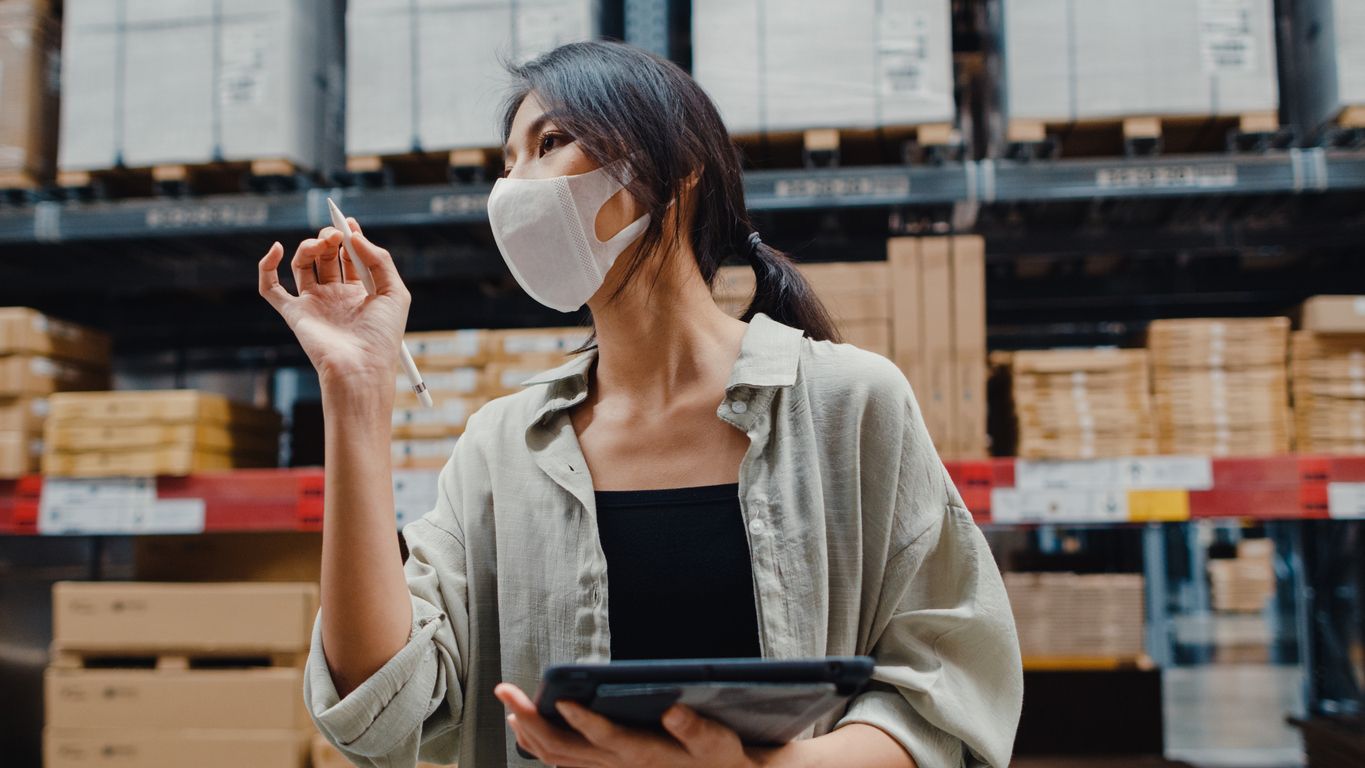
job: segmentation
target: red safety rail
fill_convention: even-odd
[[[1365,483],[1365,457],[1282,456],[1257,458],[1213,458],[1213,488],[1189,491],[1189,518],[1228,518],[1274,520],[1317,519],[1328,518],[1328,484],[1335,482]],[[234,470],[181,477],[162,477],[157,480],[157,497],[164,499],[202,498],[205,503],[205,531],[320,531],[322,522],[323,471],[319,468]],[[969,509],[980,524],[991,523],[991,498],[993,489],[1015,486],[1015,459],[1001,458],[944,463]],[[35,475],[13,480],[0,480],[0,534],[17,535],[36,534],[43,477]]]

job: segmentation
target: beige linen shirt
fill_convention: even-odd
[[[910,387],[898,369],[884,358],[851,346],[807,340],[801,332],[759,314],[746,332],[717,416],[751,438],[739,473],[740,501],[750,552],[762,654],[773,659],[866,654],[876,658],[875,681],[842,712],[816,724],[815,735],[851,722],[872,723],[900,742],[923,768],[1008,764],[1021,707],[1023,670],[1013,620],[996,564],[932,445]],[[402,530],[410,552],[405,568],[414,614],[409,643],[345,699],[339,699],[324,658],[319,620],[315,626],[303,694],[320,731],[358,766],[413,766],[418,759],[477,768],[540,765],[520,757],[492,687],[504,680],[534,693],[543,668],[549,664],[609,659],[608,568],[597,535],[593,486],[568,413],[587,396],[593,352],[528,381],[526,390],[490,403],[473,416],[440,477],[437,507]]]

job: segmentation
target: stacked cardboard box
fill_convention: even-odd
[[[274,467],[277,463],[281,418],[276,411],[232,402],[219,395],[189,390],[170,391],[61,393],[50,397],[50,416],[46,425],[42,469],[46,475],[77,477],[178,475],[242,467]]]
[[[27,308],[0,308],[0,477],[11,478],[37,471],[42,449],[43,428],[49,409],[48,397],[56,391],[107,388],[110,345],[108,337],[91,329],[51,318]]]
[[[910,380],[936,447],[945,458],[980,458],[987,455],[985,249],[984,240],[977,236],[894,238],[888,241],[892,314],[892,358]]]
[[[844,341],[892,359],[909,379],[939,453],[948,458],[977,458],[986,456],[986,341],[984,241],[977,236],[896,238],[889,241],[887,262],[849,262],[799,265],[800,270],[830,313]],[[753,299],[755,275],[749,266],[722,267],[713,286],[713,294],[723,310],[740,317]]]
[[[470,416],[489,399],[520,391],[522,382],[538,373],[562,364],[586,341],[590,331],[581,327],[536,329],[443,331],[407,334],[406,341],[432,396],[434,408],[422,408],[403,375],[398,375],[398,394],[393,417],[393,458],[395,467],[416,469],[439,468],[446,463]]]
[[[522,63],[559,45],[597,36],[602,28],[598,0],[488,0],[476,3],[465,0],[350,0],[346,11],[347,45],[346,104],[346,155],[392,155],[413,152],[501,146],[501,109],[509,82],[503,61]]]
[[[1264,318],[1159,320],[1149,326],[1148,345],[1153,371],[1154,402],[1158,429],[1158,447],[1161,453],[1190,453],[1214,456],[1283,454],[1291,451],[1292,423],[1288,400],[1287,357],[1289,319],[1281,317]]]
[[[732,133],[785,131],[818,128],[866,128],[952,121],[955,110],[949,0],[858,0],[850,2],[747,0],[695,0],[692,5],[693,74],[714,100]]]
[[[1138,4],[1127,0],[1086,0],[1080,3],[1057,0],[1007,0],[1003,3],[1005,96],[1009,118],[1059,122],[1135,116],[1207,116],[1275,112],[1279,104],[1272,0],[1152,0]]]
[[[1267,601],[1274,595],[1275,579],[1273,562],[1274,550],[1273,542],[1267,539],[1239,540],[1236,558],[1212,559],[1208,561],[1207,568],[1210,581],[1213,606],[1215,611],[1253,613],[1262,611]]]
[[[1015,418],[1016,456],[1039,459],[1070,459],[1154,454],[1156,448],[1148,381],[1148,360],[1146,351],[1101,348],[1022,351],[1012,354],[1010,399]]]
[[[891,298],[889,290],[889,265],[886,261],[802,264],[799,269],[831,315],[844,341],[887,357],[891,357]],[[721,267],[712,292],[721,308],[733,316],[740,317],[751,303],[755,289],[755,274],[749,266]]]
[[[45,768],[83,768],[119,765],[285,768],[305,768],[313,728],[301,695],[303,667],[318,606],[318,587],[311,583],[244,583],[188,584],[116,582],[60,582],[53,587],[53,660],[46,673]]]
[[[1294,21],[1289,27],[1294,37],[1297,60],[1303,74],[1297,78],[1294,96],[1298,98],[1304,124],[1311,130],[1339,121],[1358,127],[1365,122],[1365,38],[1358,31],[1365,28],[1365,5],[1355,0],[1297,0],[1291,4]]]
[[[64,172],[172,164],[199,164],[220,161],[282,160],[304,170],[326,171],[340,163],[341,47],[329,34],[338,4],[324,0],[238,0],[228,4],[212,0],[65,0],[59,165]]]
[[[1144,654],[1144,580],[1140,574],[1009,573],[1004,573],[1004,582],[1018,630],[1022,655],[1028,660],[1045,662],[1050,659],[1098,658],[1117,660],[1135,660]]]
[[[55,165],[58,96],[55,63],[60,37],[57,22],[51,18],[48,0],[0,0],[0,188],[36,186],[50,180]]]
[[[1316,454],[1365,453],[1365,296],[1318,296],[1305,303],[1302,313],[1303,330],[1294,333],[1292,338],[1291,369],[1296,434],[1299,453]]]

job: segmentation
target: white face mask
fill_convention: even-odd
[[[603,205],[624,186],[610,176],[605,167],[583,174],[545,179],[497,179],[488,198],[488,215],[497,246],[520,286],[536,301],[564,313],[579,310],[604,283],[605,277],[619,255],[645,232],[651,218],[646,213],[605,242],[596,239],[595,221]]]

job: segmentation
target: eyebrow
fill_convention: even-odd
[[[562,113],[553,110],[544,112],[535,118],[528,127],[527,133],[533,135],[540,132],[546,123],[555,121]],[[505,159],[510,154],[511,146],[510,141],[503,146],[503,155]]]

